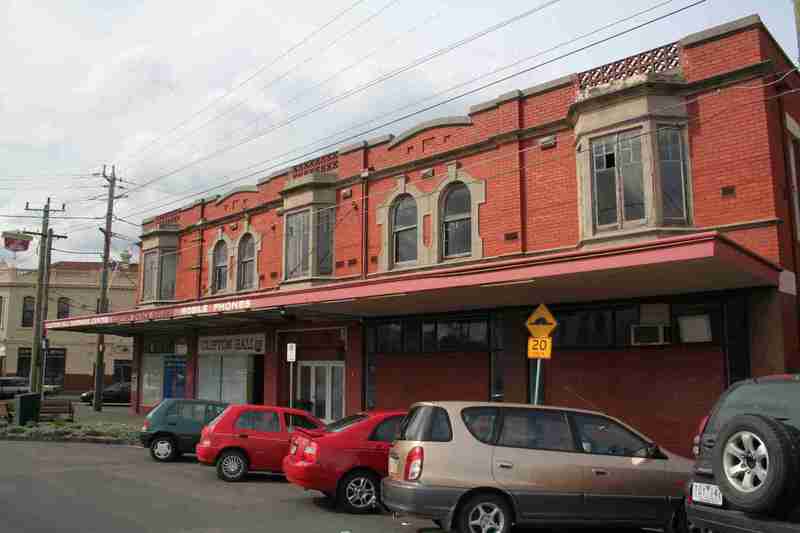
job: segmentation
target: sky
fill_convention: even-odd
[[[791,0],[711,0],[633,32],[562,59],[557,56],[694,2],[677,0],[569,45],[564,43],[660,3],[656,0],[589,1],[585,0],[336,0],[279,3],[267,0],[193,1],[77,0],[0,0],[0,231],[39,228],[40,220],[8,215],[38,216],[24,207],[40,208],[49,196],[54,207],[67,209],[53,217],[101,217],[105,210],[102,165],[114,165],[127,197],[117,201],[115,211],[124,221],[114,221],[113,257],[127,250],[135,255],[140,220],[198,200],[202,191],[219,186],[205,197],[255,182],[272,171],[296,163],[302,155],[506,75],[552,60],[549,64],[431,110],[363,135],[397,134],[426,119],[467,113],[470,105],[675,41],[688,34],[756,13],[791,58],[799,55]],[[99,260],[102,247],[101,220],[53,219],[53,229],[69,238],[57,241],[55,251],[54,260]],[[2,249],[0,259],[30,268],[37,261],[33,248],[15,256]],[[527,11],[533,11],[504,26],[457,47],[451,46]],[[455,89],[460,84],[526,58],[517,66]]]

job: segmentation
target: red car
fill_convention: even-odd
[[[290,433],[296,429],[320,430],[326,428],[324,423],[305,411],[282,407],[255,405],[231,405],[201,431],[200,443],[196,446],[197,459],[203,464],[216,466],[218,477],[225,481],[241,481],[249,471],[278,473],[282,472],[282,460],[289,450]]]
[[[372,511],[380,501],[380,480],[388,475],[388,454],[406,411],[374,411],[346,417],[318,431],[298,430],[292,440],[290,452],[283,460],[283,469],[288,481],[307,489],[320,491],[335,501],[340,508],[352,513],[364,513]]]

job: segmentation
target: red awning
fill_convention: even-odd
[[[131,334],[185,329],[190,321],[192,327],[219,327],[269,321],[283,322],[287,313],[297,317],[336,316],[355,318],[484,309],[497,307],[532,305],[543,302],[552,304],[669,295],[753,287],[778,286],[781,268],[716,233],[712,232],[626,245],[482,263],[444,269],[424,270],[403,274],[395,273],[311,288],[262,291],[230,298],[208,299],[188,303],[47,322],[47,329],[96,333]]]

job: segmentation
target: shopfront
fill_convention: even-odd
[[[142,406],[151,407],[159,403],[164,398],[185,398],[187,379],[187,358],[184,351],[178,347],[186,345],[180,340],[165,338],[144,338],[140,371],[140,402]]]
[[[222,401],[230,403],[263,403],[264,356],[266,347],[266,339],[263,333],[252,334],[201,336],[198,340],[197,379],[197,398]]]

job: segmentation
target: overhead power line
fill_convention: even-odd
[[[340,11],[325,23],[313,30],[301,40],[293,45],[270,61],[262,65],[252,74],[236,85],[195,112],[162,135],[134,153],[136,155],[149,148],[155,144],[161,141],[190,122],[195,118],[224,100],[233,93],[254,79],[261,75],[264,71],[273,66],[296,50],[304,45],[312,39],[366,0],[357,0],[341,11]]]

